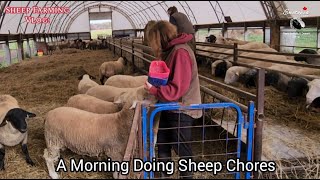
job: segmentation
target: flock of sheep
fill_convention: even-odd
[[[320,106],[320,69],[301,67],[254,60],[244,57],[259,58],[287,62],[306,64],[320,65],[320,58],[302,57],[297,56],[291,59],[284,55],[268,54],[248,52],[238,51],[239,56],[244,56],[238,58],[237,62],[257,67],[265,68],[267,69],[265,77],[265,85],[269,86],[270,85],[281,91],[286,92],[290,98],[291,97],[306,96],[306,108],[313,107],[312,109],[317,111]],[[198,58],[201,62],[211,63],[211,73],[216,77],[224,78],[224,82],[227,84],[233,84],[236,82],[244,83],[247,87],[257,85],[256,79],[257,71],[256,69],[242,66],[233,66],[234,57],[233,56],[233,49],[229,49],[216,47],[203,46],[197,45],[197,54],[200,55]],[[217,39],[214,35],[210,35],[207,40],[210,43],[229,45],[237,43],[239,49],[263,51],[268,52],[278,52],[264,43],[243,41],[235,39],[218,37]],[[315,80],[310,81],[304,78],[298,77],[292,77],[279,72],[278,71],[291,73],[308,76]],[[305,49],[299,53],[308,54],[319,54],[315,51],[310,49]],[[213,51],[213,53],[205,52],[200,50]],[[205,59],[201,58],[202,54],[207,57]],[[219,54],[221,53],[228,53],[226,54]]]
[[[102,64],[99,69],[99,78],[101,84],[96,83],[93,77],[87,73],[79,77],[78,94],[69,98],[65,106],[56,108],[48,112],[45,117],[44,132],[46,144],[43,156],[46,162],[50,177],[55,179],[59,177],[54,167],[54,163],[59,159],[61,150],[68,149],[78,154],[92,156],[106,155],[114,161],[121,162],[124,155],[132,124],[134,112],[137,102],[155,103],[157,100],[144,89],[144,84],[148,77],[144,75],[138,76],[123,75],[125,64],[125,60],[121,57],[116,61],[109,61]],[[259,61],[255,61],[245,58],[239,58],[237,62],[275,70],[286,71],[316,77],[312,82],[302,78],[290,77],[281,73],[271,71],[267,71],[266,76],[266,84],[274,86],[288,93],[291,97],[302,95],[303,91],[307,91],[306,96],[306,105],[319,107],[320,91],[320,77],[315,75],[320,75],[320,70],[316,69],[291,66]],[[22,144],[22,150],[26,158],[27,164],[34,165],[29,155],[27,145],[27,120],[37,115],[20,108],[16,99],[9,95],[0,95],[0,170],[4,169],[5,146],[14,146],[18,144]],[[215,61],[211,64],[212,74],[218,77],[224,77],[225,84],[231,84],[237,81],[241,81],[250,86],[250,80],[254,79],[257,73],[255,69],[251,69],[246,67],[232,65],[233,55],[229,55],[214,53],[206,53],[200,51],[196,54],[203,54],[211,57],[221,59]],[[249,42],[231,39],[218,38],[211,41],[212,43],[225,44],[229,44],[238,43],[240,49],[257,50],[271,52],[278,52],[274,49],[270,48],[267,44],[255,42]],[[72,44],[68,41],[62,42],[57,46],[61,49],[68,47],[82,48],[94,45],[98,46],[98,41],[91,41],[87,42],[79,40],[75,40]],[[314,59],[311,60],[298,58],[294,60],[289,59],[285,56],[279,55],[272,55],[266,54],[263,58],[275,60],[291,62],[295,60],[300,63],[304,62],[319,65],[320,60]],[[233,49],[227,50],[224,48],[198,46],[197,49],[210,50],[225,53],[233,54]],[[239,52],[240,56],[256,57],[260,57],[262,53],[255,53]],[[118,173],[114,171],[113,177],[118,179]]]
[[[122,162],[124,155],[131,128],[134,115],[134,110],[138,102],[147,103],[155,103],[157,100],[144,89],[144,85],[147,80],[148,76],[131,76],[122,74],[125,67],[123,58],[121,57],[116,61],[109,61],[102,64],[99,70],[101,77],[107,77],[107,81],[101,81],[101,84],[96,83],[93,77],[87,73],[79,77],[78,94],[70,97],[64,106],[53,109],[46,114],[44,126],[44,132],[46,144],[43,156],[46,162],[50,177],[54,179],[59,178],[54,165],[60,156],[60,150],[68,149],[80,155],[87,155],[93,157],[97,157],[100,155],[105,155],[109,157],[114,161]],[[34,165],[27,151],[27,124],[26,119],[30,117],[35,117],[36,115],[19,108],[17,100],[13,97],[9,95],[0,95],[0,117],[2,122],[0,126],[0,168],[4,170],[4,146],[14,146],[22,142],[22,149],[25,154],[27,163]],[[113,177],[118,179],[118,173],[114,171]]]
[[[68,48],[74,48],[82,50],[87,49],[94,50],[101,49],[105,49],[106,47],[106,39],[96,39],[84,40],[80,39],[70,40],[67,39],[67,40],[62,39],[61,41],[53,42],[48,42],[47,44],[48,54],[52,54],[52,52],[58,49],[62,50]]]

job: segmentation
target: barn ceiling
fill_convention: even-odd
[[[108,11],[117,12],[117,16],[123,16],[128,22],[129,26],[123,27],[123,29],[142,29],[149,20],[168,20],[169,18],[166,12],[169,7],[176,6],[180,12],[185,13],[193,24],[204,24],[221,23],[226,22],[225,17],[229,16],[233,22],[253,21],[257,20],[278,19],[288,18],[291,15],[283,15],[283,12],[289,7],[302,9],[303,6],[308,6],[311,12],[311,6],[310,2],[302,1],[0,1],[1,14],[0,15],[0,33],[40,33],[44,32],[49,33],[60,33],[69,32],[70,28],[77,22],[81,21],[82,15],[93,9],[108,9]],[[4,13],[5,7],[28,7],[32,8],[33,6],[42,7],[68,7],[71,12],[60,14],[35,14],[31,11],[27,13],[14,14]],[[44,23],[34,24],[26,21],[26,17],[45,18],[50,19],[50,23]],[[75,28],[82,32],[81,24]],[[116,22],[119,29],[121,29],[121,22]],[[314,4],[320,2],[311,2]],[[319,11],[314,12],[319,13]]]

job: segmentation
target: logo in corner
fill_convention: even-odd
[[[294,18],[290,20],[290,27],[293,29],[301,29],[305,27],[305,23],[303,22],[301,18]]]

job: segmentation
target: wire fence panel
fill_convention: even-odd
[[[223,178],[250,179],[252,173],[242,171],[232,172],[233,167],[231,164],[240,160],[242,162],[246,161],[251,163],[253,154],[254,106],[253,102],[250,102],[248,115],[248,119],[246,122],[240,107],[232,103],[220,103],[198,104],[187,106],[183,106],[177,103],[161,104],[156,104],[153,110],[148,113],[146,105],[142,107],[142,129],[144,170],[143,179],[171,178],[172,177],[176,178],[187,177],[210,179],[215,178]],[[226,120],[227,126],[232,126],[234,133],[230,133],[224,129],[220,134],[215,134],[221,126],[210,119],[207,119],[205,113],[214,109],[232,109],[236,111],[236,118],[232,120]],[[202,110],[204,114],[201,118],[195,120],[192,124],[185,122],[186,116],[183,112],[185,110]],[[172,125],[166,126],[166,118],[171,124],[174,122],[165,115],[174,111],[178,118],[176,126]],[[246,134],[246,152],[243,152],[244,147],[241,147],[243,143],[243,134]],[[171,156],[172,149],[181,156]],[[165,159],[162,153],[169,150],[166,157],[165,155]],[[187,138],[188,132],[192,134],[191,138]],[[161,112],[160,118],[155,118]],[[159,151],[159,146],[161,150],[160,154],[155,152]],[[163,137],[166,138],[164,143]],[[156,125],[161,121],[160,125]],[[244,128],[247,132],[243,132]]]

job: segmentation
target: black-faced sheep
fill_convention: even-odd
[[[46,114],[45,129],[45,138],[47,147],[44,151],[43,157],[45,158],[50,177],[56,179],[60,177],[55,170],[54,165],[55,161],[57,161],[59,157],[60,151],[66,148],[78,154],[92,156],[106,155],[114,161],[122,162],[127,144],[131,128],[134,115],[134,109],[137,101],[141,101],[150,95],[147,91],[139,90],[142,94],[140,99],[134,99],[133,102],[131,98],[125,99],[125,101],[122,109],[120,112],[109,114],[98,114],[85,111],[70,107],[60,107],[50,111]],[[118,179],[118,172],[114,172],[113,177]],[[148,103],[155,103],[155,97],[154,100]]]
[[[225,78],[225,82],[228,82],[229,84],[233,83],[239,79],[239,77],[243,75],[248,72],[251,68],[236,66],[237,67],[233,68],[232,67],[227,70]],[[238,61],[239,62],[251,65],[252,66],[263,68],[267,68],[277,70],[282,68],[289,68],[286,65],[282,66],[278,64],[274,64],[270,62],[257,61],[248,59],[246,58],[239,58]],[[290,61],[284,56],[280,55],[276,55],[270,54],[272,55],[267,55],[263,58],[266,59],[268,59],[286,62],[286,61]],[[248,53],[243,56],[256,57],[258,57],[262,55],[258,53]],[[254,77],[247,77],[248,79],[252,79]],[[274,51],[270,48],[267,48],[271,51]],[[246,74],[246,76],[251,75],[250,74]],[[228,73],[229,69],[231,69],[230,72],[229,71]],[[251,74],[252,75],[254,75],[254,73]]]
[[[239,66],[234,66],[230,67],[226,73],[225,80],[224,78],[224,83],[228,84],[232,84],[238,81],[240,77],[248,71],[250,70],[250,68]]]
[[[208,35],[210,36],[206,37],[206,42],[213,43],[215,43],[217,39],[216,36],[212,35]]]
[[[232,63],[227,60],[218,60],[216,61],[211,64],[211,68],[212,74],[213,75],[216,77],[220,77],[224,78],[227,70],[231,67],[232,67]]]
[[[295,56],[294,59],[295,61],[299,61],[299,62],[303,61],[309,64],[320,65],[320,58],[310,57],[301,57]],[[301,51],[300,50],[299,54],[318,54],[318,52],[312,49],[305,49]]]
[[[287,91],[288,82],[292,79],[291,78],[281,73],[273,71],[267,71],[269,70],[265,71],[265,86],[272,86],[279,90],[283,91]],[[257,80],[258,70],[254,68],[249,70],[244,74],[242,76],[240,79],[241,83],[245,84],[246,87],[257,87],[258,83]]]
[[[90,41],[88,43],[88,49],[92,50],[96,50],[97,48],[97,40],[90,39]]]
[[[9,147],[15,146],[21,143],[21,147],[27,163],[33,166],[35,164],[30,157],[28,150],[27,143],[27,139],[28,135],[27,130],[28,130],[27,121],[28,118],[36,117],[36,114],[26,111],[20,108],[16,99],[9,95],[0,95],[0,152],[0,170],[5,170],[4,164],[5,150],[5,146],[11,146]]]
[[[118,74],[123,74],[124,70],[125,61],[121,56],[117,61],[113,61],[105,62],[100,66],[99,70],[99,74],[101,85],[105,84],[104,83],[104,79],[107,78],[107,79],[112,76]]]

